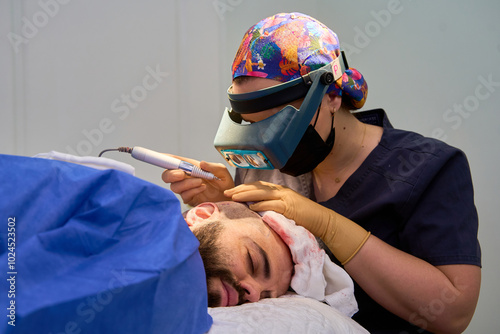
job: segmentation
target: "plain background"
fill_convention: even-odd
[[[230,66],[244,32],[261,19],[279,12],[301,11],[317,18],[336,32],[348,56],[349,63],[364,75],[370,87],[365,109],[384,107],[394,126],[441,139],[464,150],[468,156],[475,186],[475,197],[480,219],[479,237],[483,253],[482,289],[476,314],[466,333],[499,333],[500,283],[498,206],[499,123],[498,107],[500,100],[500,6],[499,1],[444,1],[378,0],[348,1],[176,0],[103,0],[0,0],[0,153],[31,156],[38,153],[52,151],[95,156],[103,149],[121,146],[142,146],[159,151],[214,162],[224,162],[213,147],[213,141],[223,110],[227,105],[226,89],[230,84]],[[137,176],[162,186],[161,169],[141,163],[122,153],[111,152],[105,156],[134,165]],[[445,305],[437,300],[432,306],[437,313]]]

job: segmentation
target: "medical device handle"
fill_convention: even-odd
[[[183,170],[186,174],[194,177],[201,178],[209,180],[218,180],[218,178],[211,173],[203,170],[197,166],[182,160],[175,158],[171,156],[141,147],[135,146],[130,153],[131,153],[132,157],[138,160],[167,169],[179,169]]]

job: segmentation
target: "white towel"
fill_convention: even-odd
[[[358,307],[354,295],[354,288],[353,281],[344,269],[332,262],[326,254],[324,250],[320,248],[315,238],[309,231],[302,227],[296,225],[294,221],[288,219],[282,215],[272,211],[268,211],[260,213],[264,220],[283,240],[288,245],[290,249],[294,264],[295,273],[291,282],[291,287],[297,294],[325,302],[345,315],[350,317],[358,311]]]
[[[82,157],[55,151],[51,151],[47,153],[39,153],[33,157],[40,158],[51,159],[55,160],[64,161],[87,166],[93,168],[102,170],[107,169],[114,169],[119,170],[132,175],[135,175],[135,168],[128,164],[111,159],[103,157],[84,156]]]

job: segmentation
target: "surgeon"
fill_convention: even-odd
[[[481,274],[481,252],[477,237],[478,217],[474,202],[472,181],[467,158],[463,152],[440,141],[411,132],[393,128],[383,109],[353,112],[364,105],[368,90],[366,81],[360,72],[350,66],[340,49],[337,34],[315,19],[300,13],[282,13],[263,19],[245,33],[232,65],[232,84],[228,91],[230,106],[224,113],[214,142],[217,149],[228,162],[237,167],[234,181],[223,164],[192,161],[219,177],[221,181],[209,181],[186,177],[182,171],[165,171],[161,178],[191,206],[206,201],[230,200],[251,203],[250,208],[256,211],[274,210],[306,228],[317,237],[322,239],[333,256],[354,279],[359,311],[353,318],[372,333],[459,333],[465,330],[473,316],[479,295]]]

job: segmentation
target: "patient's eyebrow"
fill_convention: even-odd
[[[268,279],[271,277],[270,266],[268,256],[266,252],[256,243],[254,241],[254,243],[258,249],[261,256],[262,256],[264,264],[264,276],[267,280]]]

